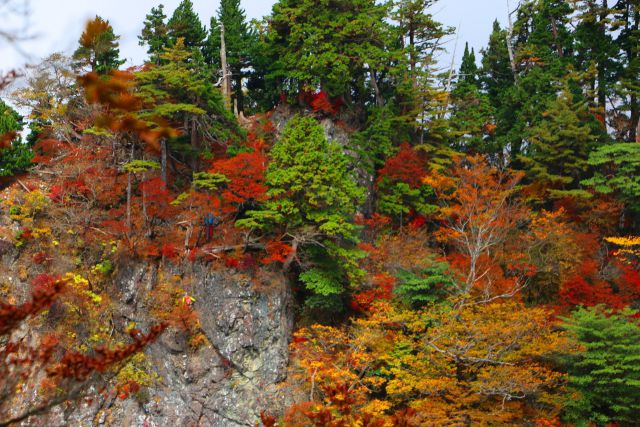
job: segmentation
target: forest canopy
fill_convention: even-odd
[[[288,397],[286,407],[267,406],[252,420],[266,426],[637,425],[640,407],[640,13],[637,0],[523,0],[506,23],[495,22],[480,52],[466,44],[459,69],[436,61],[457,31],[438,21],[438,0],[278,0],[264,19],[249,21],[240,0],[222,0],[211,21],[203,22],[191,0],[182,0],[174,11],[157,4],[147,13],[136,41],[148,52],[144,63],[129,64],[121,57],[119,29],[105,16],[90,19],[71,53],[53,53],[19,74],[0,66],[0,255],[13,261],[0,276],[0,425],[37,418],[53,408],[78,401],[100,388],[115,390],[119,400],[144,399],[142,391],[160,381],[144,352],[166,330],[184,337],[188,353],[212,345],[228,371],[241,369],[203,331],[208,315],[189,294],[199,285],[185,280],[187,268],[240,274],[257,288],[274,276],[285,278],[295,309],[295,330],[289,340],[290,360],[281,386]],[[153,267],[160,285],[132,291],[149,310],[143,323],[116,321],[126,298],[117,274],[136,263]],[[20,44],[14,29],[0,27],[0,39]],[[39,331],[37,342],[22,341],[21,327]],[[38,398],[15,408],[21,392]]]

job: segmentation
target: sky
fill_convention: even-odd
[[[121,36],[120,44],[121,57],[127,60],[128,65],[143,63],[146,48],[139,47],[137,37],[141,30],[145,16],[151,8],[160,3],[165,4],[165,14],[170,15],[181,0],[14,0],[14,2],[28,1],[30,12],[27,21],[13,17],[9,20],[5,19],[8,11],[0,9],[0,24],[11,29],[23,27],[31,28],[30,35],[31,39],[20,43],[22,54],[6,44],[4,40],[0,39],[0,71],[20,68],[29,63],[37,63],[41,59],[54,52],[72,53],[77,46],[77,41],[86,22],[97,14],[110,21],[116,33]],[[432,13],[436,19],[445,24],[459,29],[457,48],[455,36],[450,37],[446,45],[448,53],[443,53],[439,59],[441,68],[448,69],[455,50],[456,67],[459,63],[467,40],[477,51],[487,43],[494,19],[506,22],[507,0],[440,0],[433,6]],[[275,0],[242,0],[242,5],[246,11],[248,18],[259,18],[269,13]],[[219,6],[219,0],[193,0],[194,7],[207,27],[210,19]]]

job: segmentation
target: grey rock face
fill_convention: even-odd
[[[223,427],[256,426],[261,412],[280,413],[286,400],[277,387],[285,378],[288,359],[288,342],[293,326],[293,315],[289,288],[283,275],[275,275],[264,283],[254,284],[247,276],[226,271],[210,271],[205,265],[198,265],[186,272],[177,267],[171,272],[191,277],[191,290],[204,332],[211,344],[194,351],[189,349],[184,334],[175,330],[168,329],[158,342],[147,349],[146,356],[161,379],[158,384],[147,391],[149,398],[144,404],[133,399],[119,400],[112,397],[95,403],[89,407],[84,405],[66,414],[59,414],[64,421],[60,425],[149,427],[154,426],[218,426]],[[125,319],[145,320],[143,303],[139,293],[148,291],[158,276],[156,268],[140,265],[121,270],[116,279],[125,305],[123,312]]]

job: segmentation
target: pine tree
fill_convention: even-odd
[[[568,357],[567,367],[570,375],[570,385],[581,394],[578,400],[569,400],[565,410],[567,421],[581,425],[588,423],[603,425],[614,423],[633,425],[638,421],[637,415],[640,411],[640,324],[631,309],[616,313],[598,308],[581,308],[566,320],[565,327],[583,350]]]
[[[199,17],[193,8],[193,4],[191,0],[182,0],[174,12],[168,23],[168,34],[171,41],[174,45],[180,38],[184,39],[184,46],[188,49],[200,49],[207,35],[206,31]]]
[[[104,20],[97,15],[93,20],[88,23],[79,40],[80,47],[75,51],[73,56],[81,67],[89,66],[92,71],[101,74],[106,74],[111,71],[119,68],[125,61],[119,59],[119,45],[118,41],[120,37],[115,35],[112,27],[109,22]]]
[[[159,57],[160,65],[138,72],[135,76],[138,86],[138,94],[146,105],[140,113],[140,118],[152,121],[170,120],[174,126],[182,131],[183,136],[177,140],[172,141],[170,146],[162,147],[162,156],[166,157],[168,149],[172,147],[193,160],[200,155],[200,150],[210,148],[211,143],[232,141],[239,133],[238,126],[230,112],[225,110],[219,90],[213,87],[204,65],[193,58],[194,52],[184,47],[182,38],[178,40],[176,45],[166,49]],[[166,178],[166,162],[164,160],[162,176]],[[168,141],[162,141],[164,145]]]
[[[395,93],[394,104],[400,109],[399,116],[408,125],[414,127],[418,143],[427,145],[430,150],[441,150],[446,130],[443,111],[447,109],[445,93],[436,88],[434,55],[441,50],[441,39],[452,32],[452,28],[446,28],[429,13],[430,9],[436,2],[435,0],[397,0],[392,2],[391,21],[397,24],[391,30],[392,40],[388,41],[387,49],[391,58],[391,77],[398,82],[392,88]],[[399,46],[395,41],[399,40]]]
[[[464,106],[469,104],[462,98],[462,107],[456,107],[462,111],[469,111],[473,114],[468,118],[464,116],[458,119],[463,124],[458,126],[455,118],[452,122],[454,129],[454,136],[462,131],[472,137],[471,144],[480,142],[478,134],[478,119],[482,119],[484,112],[478,117],[476,113],[486,111],[496,116],[490,123],[492,127],[490,134],[491,148],[487,147],[484,151],[496,153],[499,158],[506,152],[507,141],[516,120],[517,108],[514,108],[514,99],[510,94],[516,92],[515,83],[515,77],[511,67],[511,63],[507,46],[507,31],[501,27],[497,20],[493,23],[493,28],[487,47],[481,51],[482,57],[482,65],[479,79],[484,93],[489,104],[488,108],[470,109]],[[473,103],[476,99],[480,101],[479,106],[483,105],[481,98],[472,93],[468,100]],[[507,163],[501,159],[500,163]]]
[[[517,11],[517,16],[511,37],[496,25],[490,42],[497,45],[491,50],[491,56],[484,60],[491,68],[489,78],[484,78],[490,100],[496,111],[495,130],[496,149],[507,155],[512,167],[519,169],[523,167],[521,162],[528,146],[527,136],[530,129],[539,125],[543,118],[543,113],[557,97],[557,86],[565,76],[572,61],[571,53],[573,44],[572,36],[569,27],[572,10],[565,0],[529,0],[521,3]],[[514,48],[515,56],[512,70],[507,71],[511,66],[506,45],[507,37]],[[501,64],[501,75],[494,72],[494,68]]]
[[[140,46],[148,46],[147,53],[151,62],[157,65],[160,63],[160,57],[164,51],[170,44],[169,29],[166,20],[167,17],[164,13],[164,5],[161,4],[157,7],[153,7],[150,12],[146,17],[141,35],[138,36]]]
[[[255,40],[255,36],[246,21],[246,15],[240,4],[240,0],[222,0],[216,17],[212,17],[209,34],[204,47],[205,62],[220,69],[221,26],[224,25],[227,62],[232,75],[233,87],[233,98],[237,103],[238,111],[244,111],[243,79],[246,75],[244,70],[250,65],[251,53],[251,45]]]

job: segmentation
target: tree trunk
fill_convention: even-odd
[[[149,225],[150,222],[148,216],[147,212],[146,199],[146,193],[145,188],[146,186],[144,184],[146,180],[146,175],[144,172],[142,175],[142,181],[143,185],[141,185],[142,201],[142,208],[143,216],[145,227]],[[149,237],[150,233],[150,227],[149,227],[146,232],[146,236]]]
[[[630,117],[631,119],[629,131],[629,141],[632,142],[634,141],[640,143],[640,100],[636,93],[630,96]],[[636,33],[640,30],[640,10],[635,10],[635,16],[633,22],[631,22],[631,5],[627,5],[627,13],[628,17],[627,32]],[[633,59],[639,60],[640,52],[640,48],[637,43],[628,43],[629,47],[627,50],[627,55],[630,63]],[[628,28],[630,24],[632,27]]]
[[[606,63],[603,58],[600,58],[597,69],[598,69],[598,105],[602,112],[605,118],[606,123],[607,112],[606,101],[606,88],[607,84],[606,79]],[[600,39],[604,42],[606,39],[606,22],[609,10],[607,0],[603,0],[602,8],[599,17],[599,25]]]
[[[370,72],[371,84],[374,90],[376,99],[376,103],[378,107],[383,107],[384,105],[384,100],[381,93],[377,80],[375,70],[371,69],[370,67]]]
[[[127,185],[127,194],[126,217],[126,225],[128,237],[129,238],[131,237],[132,227],[131,209],[132,199],[132,183],[133,179],[132,172],[129,170],[127,180],[128,178]],[[130,161],[134,161],[134,147],[132,143],[131,148],[130,157]]]
[[[160,143],[161,145],[161,178],[165,186],[166,189],[167,187],[167,159],[168,155],[167,150],[167,142],[166,138],[163,138]]]
[[[192,167],[194,171],[197,171],[199,165],[198,152],[200,148],[198,139],[197,134],[197,126],[195,117],[192,117],[191,122],[191,132],[190,130],[191,144],[192,148],[195,154],[193,161]]]
[[[223,76],[222,83],[222,92],[226,108],[229,110],[231,109],[231,78],[227,62],[226,48],[225,37],[225,31],[224,24],[221,24],[221,46],[220,48],[221,64]]]
[[[238,70],[238,74],[235,77],[236,90],[235,91],[235,97],[237,104],[237,111],[236,115],[238,116],[244,112],[244,95],[242,89],[242,79],[241,70]]]
[[[513,32],[513,24],[511,15],[510,4],[508,0],[507,0],[508,12],[508,28],[507,32],[506,41],[512,72],[514,76],[514,79],[517,83],[518,79],[517,70],[515,61],[515,57],[511,41]]]

